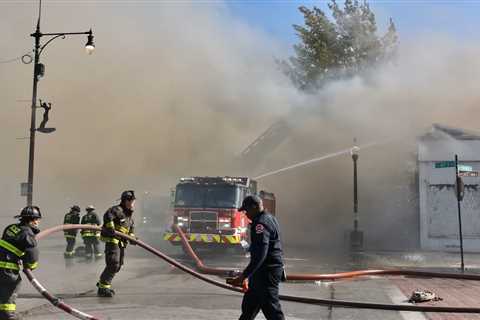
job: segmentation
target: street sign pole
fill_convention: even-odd
[[[456,188],[457,206],[458,210],[459,232],[460,243],[461,261],[461,268],[462,274],[464,271],[464,261],[463,242],[462,226],[461,213],[461,202],[462,198],[460,192],[461,194],[461,177],[459,177],[458,172],[458,155],[455,155],[455,178]]]

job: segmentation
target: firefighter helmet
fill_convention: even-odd
[[[71,207],[71,211],[74,212],[81,212],[81,208],[77,205],[75,205]]]
[[[92,205],[88,205],[90,206],[87,206],[85,210],[88,212],[96,210],[94,209],[96,208]]]
[[[135,200],[136,198],[133,190],[130,190],[122,192],[121,197],[121,199],[122,201],[126,200],[130,201],[128,200]]]
[[[39,207],[35,206],[27,206],[23,208],[20,214],[20,215],[15,216],[14,218],[21,218],[19,219],[26,218],[37,219],[41,219],[42,217]]]

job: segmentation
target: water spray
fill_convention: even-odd
[[[294,164],[277,170],[265,173],[253,178],[253,179],[257,180],[293,169],[311,164],[317,162],[331,158],[337,157],[346,154],[350,154],[354,148],[356,152],[357,151],[377,145],[382,144],[387,142],[385,141],[383,142],[374,142],[360,146],[355,146],[352,148],[345,149],[337,152],[332,153],[305,161]]]

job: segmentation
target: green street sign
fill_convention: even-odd
[[[440,162],[435,162],[435,168],[448,168],[455,167],[455,161],[444,161]]]
[[[461,172],[459,171],[465,172],[469,172],[473,171],[473,170],[472,166],[462,165],[458,165],[458,171]]]

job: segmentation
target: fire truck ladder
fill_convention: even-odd
[[[274,151],[290,134],[291,129],[285,120],[279,120],[273,124],[240,153],[239,158],[247,163],[251,163],[254,160],[258,161],[262,159],[265,155],[270,153]]]

